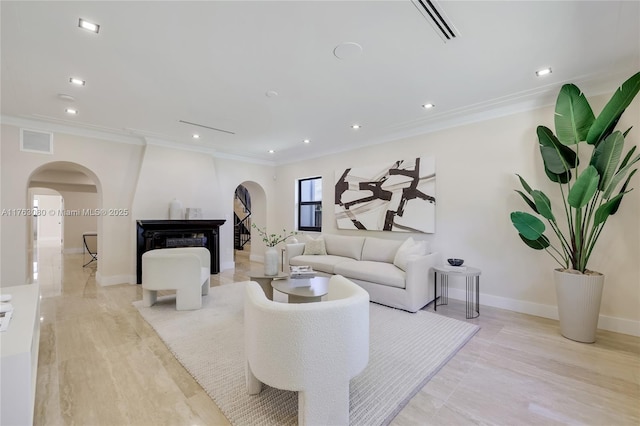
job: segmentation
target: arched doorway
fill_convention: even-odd
[[[261,185],[252,181],[243,181],[236,189],[234,196],[234,262],[237,264],[262,259],[262,253],[257,254],[256,249],[261,249],[261,245],[252,245],[251,241],[255,234],[252,224],[264,225],[266,222],[266,197],[265,192]],[[239,244],[242,244],[242,249],[239,248]]]
[[[33,171],[28,180],[27,187],[27,198],[36,215],[28,224],[28,274],[30,281],[47,282],[47,292],[57,293],[61,290],[60,285],[64,262],[63,254],[85,254],[85,250],[83,234],[89,232],[96,233],[98,237],[94,243],[99,254],[101,245],[100,234],[102,226],[102,217],[94,213],[102,207],[102,192],[99,180],[91,170],[76,163],[66,162],[50,162]],[[52,244],[57,237],[59,245],[48,251],[38,250]],[[99,263],[95,262],[87,267],[92,269],[92,273],[97,272]],[[43,255],[51,255],[45,265]],[[55,256],[56,250],[59,255]]]
[[[239,185],[235,190],[234,203],[234,250],[244,251],[246,246],[250,250],[252,221],[251,210],[251,197],[247,188],[243,185]]]

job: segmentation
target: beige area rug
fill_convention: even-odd
[[[244,374],[243,300],[245,283],[240,282],[211,288],[209,295],[204,297],[202,309],[195,311],[175,311],[175,296],[164,296],[151,308],[142,307],[141,301],[134,302],[142,316],[156,331],[169,349],[216,403],[231,423],[238,426],[251,425],[297,425],[297,393],[264,386],[260,395],[251,396],[246,393]],[[387,425],[408,402],[426,383],[480,328],[475,325],[423,311],[414,314],[370,303],[370,360],[364,371],[350,382],[350,425]]]

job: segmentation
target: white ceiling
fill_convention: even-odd
[[[222,156],[236,156],[279,164],[377,143],[470,121],[552,103],[562,82],[574,82],[589,95],[614,89],[640,68],[640,1],[441,1],[438,5],[458,31],[459,38],[445,43],[410,0],[378,1],[138,1],[30,2],[0,1],[1,25],[1,109],[3,122],[32,120],[112,133],[150,142],[184,145]],[[362,54],[339,60],[332,51],[344,41],[362,45]],[[100,33],[95,35],[77,27],[79,17],[100,24]],[[180,123],[179,119],[236,133],[230,134]],[[86,87],[74,87],[67,81],[73,76],[87,80]],[[533,72],[550,65],[553,74],[540,79]],[[70,116],[63,111],[70,105],[79,110],[78,116]],[[59,93],[73,96],[74,102],[59,99]],[[437,107],[426,111],[420,105],[432,102]],[[350,129],[352,122],[363,125],[358,131]],[[190,136],[197,131],[202,137],[196,141]],[[279,96],[267,97],[267,91],[276,91]]]

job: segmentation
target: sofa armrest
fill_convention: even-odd
[[[289,259],[293,258],[293,257],[301,255],[304,253],[305,243],[293,243],[289,244],[286,244],[285,249],[285,253],[287,264],[289,263]]]
[[[410,299],[416,303],[413,307],[416,311],[428,303],[435,299],[434,286],[433,267],[441,264],[441,254],[437,252],[423,256],[420,256],[410,260],[407,264],[405,280],[406,290],[410,295]]]

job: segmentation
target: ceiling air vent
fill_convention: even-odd
[[[201,124],[191,122],[183,120],[179,120],[180,123],[196,126],[212,130],[229,134],[235,134],[235,132],[230,131],[222,129],[212,127]]]
[[[411,0],[421,14],[427,19],[437,33],[445,42],[457,38],[457,31],[453,25],[448,20],[448,19],[436,1],[426,0]]]
[[[20,138],[20,147],[21,151],[33,152],[49,154],[53,154],[53,133],[32,130],[21,129]]]

